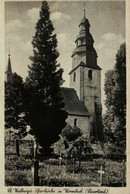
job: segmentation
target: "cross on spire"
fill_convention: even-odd
[[[84,12],[84,19],[85,17],[85,9],[83,10]]]
[[[83,4],[84,10],[83,9],[84,12],[84,19],[85,17],[85,0]]]

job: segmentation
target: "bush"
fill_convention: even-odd
[[[33,154],[33,141],[27,140],[19,140],[19,149],[20,155],[28,156],[28,154],[31,158]],[[5,151],[6,155],[16,155],[16,140],[9,140],[7,141],[6,139],[5,144]]]
[[[82,136],[83,133],[81,129],[76,126],[73,126],[73,127],[68,124],[62,131],[61,136],[67,140],[69,142],[73,141],[79,137]]]
[[[48,165],[43,168],[41,167],[39,171],[40,173],[41,185],[44,186],[91,186],[90,180],[97,181],[99,181],[99,175],[97,173],[93,172],[86,173],[80,172],[74,174],[66,171],[66,167],[63,165],[59,167],[54,165],[49,167],[49,165]]]
[[[107,143],[105,145],[104,143],[104,148],[105,158],[108,159],[114,160],[117,161],[123,161],[121,160],[126,159],[126,155],[124,154],[120,154],[121,148],[119,147],[115,148],[115,146],[113,144]],[[115,151],[116,148],[116,153]]]
[[[64,186],[69,187],[74,186],[79,187],[92,186],[91,181],[94,181],[99,182],[99,176],[98,174],[93,172],[89,172],[89,174],[85,173],[74,174],[70,173],[62,172],[62,173],[58,175],[54,175],[50,174],[49,176],[44,178],[43,180],[42,178],[41,185],[44,186],[62,186],[62,187]]]
[[[55,187],[53,186],[58,187],[60,187],[67,186],[65,187],[69,186],[67,187],[72,186],[80,186],[80,185],[77,181],[73,180],[74,179],[69,180],[66,178],[58,179],[60,178],[53,177],[55,178],[51,178],[51,180],[43,180],[41,183],[41,185],[46,186],[50,186]]]
[[[59,163],[59,159],[51,158],[48,160],[44,160],[44,163],[48,165],[57,165],[58,167]],[[63,159],[62,158],[61,165],[65,165],[65,160]]]
[[[121,162],[114,161],[108,160],[106,160],[105,167],[104,183],[105,185],[109,185],[113,183],[122,183],[122,174],[121,176],[123,168],[125,168],[127,167],[125,166],[123,167]],[[125,177],[126,175],[126,170],[124,169],[125,173]],[[124,178],[126,179],[126,177]],[[126,180],[124,181],[126,182]]]
[[[6,156],[5,161],[5,169],[8,170],[16,170],[14,169],[18,170],[31,169],[32,165],[32,160],[29,158],[21,156]]]
[[[66,171],[66,170],[65,166],[60,166],[60,167],[56,165],[51,165],[53,166],[45,165],[47,166],[43,165],[45,166],[40,166],[39,172],[39,176],[44,178],[47,177],[49,176],[47,175],[53,175],[51,176],[56,175],[60,175],[61,173],[65,173]]]
[[[43,179],[42,180],[41,185],[46,186],[47,186],[48,183],[48,186],[80,186],[79,179],[75,177],[72,176],[72,174],[69,174],[63,171],[64,172],[57,173],[59,172],[52,174],[52,173],[47,177],[46,177]]]
[[[25,170],[21,171],[17,170],[13,170],[9,171],[11,170],[6,170],[5,173],[5,185],[8,186],[31,186],[33,182],[32,175],[32,174],[30,170]]]

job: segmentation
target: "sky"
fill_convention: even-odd
[[[104,83],[105,73],[109,70],[113,68],[115,63],[115,58],[117,51],[122,43],[125,42],[125,2],[121,1],[85,1],[85,3],[82,1],[49,1],[48,3],[50,8],[51,14],[50,16],[52,21],[57,35],[58,45],[58,50],[60,54],[58,61],[61,65],[64,70],[63,78],[65,81],[63,85],[65,87],[69,87],[69,73],[72,68],[72,60],[71,55],[75,47],[75,40],[79,32],[79,24],[84,14],[83,10],[85,9],[86,17],[89,21],[91,26],[90,31],[95,41],[94,46],[97,52],[98,56],[98,64],[102,69],[102,96],[103,112],[105,111],[104,102],[105,98],[104,89]],[[32,62],[28,59],[32,54],[32,50],[33,48],[31,42],[35,33],[35,26],[37,21],[39,17],[39,13],[41,5],[41,2],[35,1],[37,2],[31,1],[33,2],[5,2],[5,66],[7,66],[8,56],[9,51],[11,55],[12,70],[23,77],[24,80],[28,74],[28,66]]]

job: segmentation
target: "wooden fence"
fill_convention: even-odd
[[[33,158],[34,154],[34,141],[30,140],[19,140],[15,139],[17,140],[11,140],[5,141],[5,155],[15,155],[19,156],[21,155],[23,156],[25,155],[32,156]]]

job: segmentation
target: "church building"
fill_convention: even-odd
[[[65,109],[68,113],[68,116],[67,123],[71,125],[72,126],[76,125],[77,126],[85,132],[89,137],[92,136],[97,140],[103,139],[102,138],[103,134],[102,127],[102,118],[101,95],[101,69],[97,64],[97,53],[95,49],[94,48],[94,41],[92,36],[90,32],[90,24],[84,13],[84,17],[81,21],[79,25],[79,33],[75,40],[76,47],[75,48],[72,54],[72,69],[69,74],[70,76],[70,88],[62,88],[62,94],[64,99],[65,105]]]
[[[97,64],[97,53],[94,47],[94,41],[92,36],[90,32],[90,24],[88,20],[85,16],[85,11],[84,16],[79,25],[79,33],[75,40],[76,47],[72,53],[72,69],[69,73],[70,77],[70,88],[61,88],[61,93],[63,97],[65,105],[65,109],[68,114],[67,123],[72,126],[76,126],[80,128],[89,138],[92,137],[97,141],[103,138],[102,122],[102,118],[101,95],[101,68]],[[11,63],[9,54],[7,69],[5,73],[6,77],[6,82],[12,73]]]

